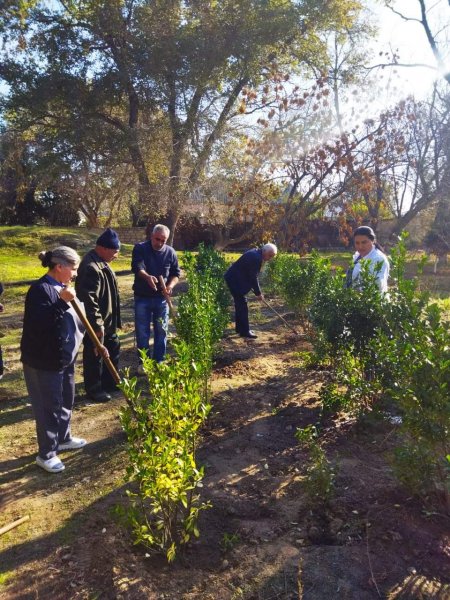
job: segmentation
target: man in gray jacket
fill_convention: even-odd
[[[116,276],[108,264],[118,256],[120,248],[120,242],[116,232],[108,227],[97,240],[95,248],[85,255],[79,267],[75,285],[76,292],[80,301],[84,303],[87,318],[102,344],[107,348],[111,360],[117,370],[119,364],[120,344],[116,329],[121,328],[120,307],[120,301]],[[98,353],[91,339],[85,334],[83,353],[83,366],[85,390],[88,397],[95,402],[105,402],[111,399],[110,392],[116,390],[116,385],[102,358]]]

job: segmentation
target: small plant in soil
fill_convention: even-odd
[[[240,541],[240,537],[237,532],[233,533],[229,533],[225,532],[222,537],[220,544],[221,550],[225,553],[231,551]]]
[[[334,491],[334,487],[335,471],[328,459],[319,439],[318,431],[315,425],[310,425],[305,428],[298,428],[295,435],[303,449],[309,451],[309,462],[307,466],[305,484],[305,491],[311,502],[325,504],[331,499]]]
[[[316,354],[311,351],[298,351],[292,355],[299,360],[299,365],[301,368],[310,369],[318,367],[319,365]]]

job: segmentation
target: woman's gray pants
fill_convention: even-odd
[[[47,371],[33,368],[23,363],[24,377],[32,405],[36,423],[37,438],[39,450],[39,456],[46,461],[56,455],[59,444],[71,439],[70,425],[75,393],[74,370],[75,361],[60,371]]]

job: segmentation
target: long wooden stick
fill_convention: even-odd
[[[169,307],[169,310],[173,317],[176,316],[176,312],[170,295],[168,291],[167,290],[164,279],[162,275],[161,274],[158,278],[161,288],[163,294],[166,300]]]
[[[263,298],[264,299],[262,299],[265,305],[269,308],[282,320],[285,325],[289,328],[297,335],[299,335],[299,334],[295,328],[288,323],[280,313]]]
[[[2,535],[21,524],[29,520],[31,516],[27,515],[7,525],[0,528],[0,535]]]
[[[85,327],[88,335],[102,357],[116,384],[120,383],[121,379],[117,371],[110,358],[105,358],[103,353],[105,348],[100,341],[76,299],[73,299],[70,303],[74,309],[77,315]],[[132,412],[137,421],[138,419],[138,415],[135,407],[130,399],[129,399],[124,392],[124,397]]]
[[[101,343],[99,339],[85,315],[81,308],[76,299],[72,299],[70,303],[74,309],[77,315],[82,322],[87,331],[91,340],[97,349],[99,353],[111,374],[115,382],[116,383],[120,383],[121,379],[114,365],[109,357],[105,358],[104,353],[105,347]]]

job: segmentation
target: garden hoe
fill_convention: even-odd
[[[167,290],[164,279],[161,275],[158,278],[161,288],[162,293],[166,300],[169,307],[169,310],[172,317],[176,317],[176,311],[169,293]]]
[[[297,336],[300,335],[294,327],[290,325],[282,315],[272,306],[263,298],[263,301],[265,305],[269,308],[281,319],[284,324],[294,332]]]
[[[88,320],[84,312],[75,298],[70,303],[79,318],[83,324],[91,340],[100,356],[102,356],[104,363],[107,367],[116,384],[120,384],[121,380],[120,376],[111,360],[109,356],[105,357],[105,352],[106,348],[103,346]],[[124,393],[124,396],[134,415],[136,418],[136,412],[132,403]]]

